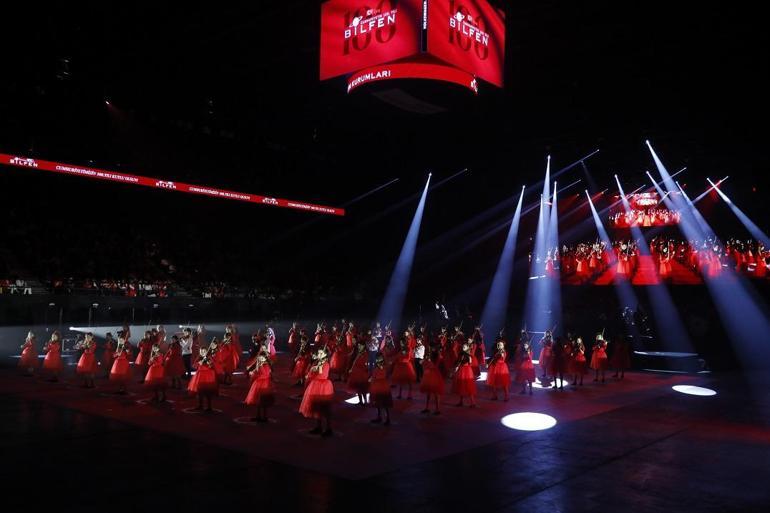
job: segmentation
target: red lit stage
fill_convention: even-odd
[[[185,413],[198,402],[185,391],[168,390],[169,403],[159,405],[146,401],[152,394],[134,381],[127,396],[114,395],[106,379],[97,380],[97,389],[80,388],[72,367],[61,383],[51,383],[17,375],[16,370],[6,369],[0,373],[0,385],[6,394],[115,420],[147,429],[170,434],[310,470],[348,479],[361,479],[507,440],[524,440],[530,434],[505,428],[500,421],[506,415],[519,412],[538,412],[553,416],[559,425],[607,413],[645,401],[678,395],[670,387],[681,384],[705,384],[708,378],[702,376],[630,372],[622,382],[609,378],[606,384],[592,383],[590,374],[582,387],[568,387],[563,391],[535,388],[533,396],[519,394],[514,384],[509,402],[489,400],[490,391],[480,383],[477,409],[455,407],[457,397],[445,395],[441,415],[423,414],[424,396],[416,391],[414,401],[396,400],[390,427],[370,424],[376,410],[344,403],[351,396],[341,383],[335,382],[336,396],[332,417],[335,436],[325,440],[306,433],[314,423],[297,413],[303,388],[291,386],[287,357],[281,355],[275,371],[276,405],[268,411],[271,421],[264,425],[247,421],[255,412],[241,403],[246,394],[246,377],[242,374],[236,375],[233,387],[223,387],[213,406],[221,411],[210,413]],[[33,430],[38,420],[31,412],[25,420]]]

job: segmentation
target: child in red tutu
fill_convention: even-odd
[[[356,394],[359,400],[359,406],[365,406],[367,402],[367,393],[369,389],[369,380],[368,357],[365,344],[361,341],[356,341],[355,355],[352,362],[348,376],[347,386],[349,391]]]
[[[38,367],[39,366],[38,355],[35,345],[35,340],[36,338],[33,332],[29,331],[24,343],[21,347],[22,351],[18,366],[27,376],[31,376]]]
[[[102,354],[100,363],[105,374],[109,379],[109,377],[113,362],[115,347],[115,342],[111,333],[107,332],[105,338],[105,342],[103,346]]]
[[[585,347],[582,338],[578,337],[572,352],[571,367],[571,372],[573,375],[573,386],[577,386],[579,377],[579,385],[583,386],[583,378],[587,371],[587,364],[585,354]]]
[[[268,349],[266,353],[261,352],[259,353],[253,366],[249,368],[252,381],[249,391],[245,400],[245,404],[257,407],[256,415],[253,420],[260,423],[268,422],[267,409],[274,404],[275,400],[271,378],[272,372],[272,362]]]
[[[532,360],[532,351],[529,343],[525,342],[521,347],[520,354],[521,361],[516,371],[516,382],[521,384],[522,388],[520,394],[525,394],[527,385],[529,386],[529,394],[532,395],[532,384],[535,380],[535,369]]]
[[[603,338],[603,334],[597,334],[595,343],[593,347],[590,365],[591,368],[595,370],[595,375],[594,382],[598,382],[599,374],[600,370],[602,377],[601,382],[605,383],[605,372],[608,366],[608,358],[606,353],[607,341]]]
[[[83,387],[87,388],[91,388],[95,387],[94,380],[97,364],[95,352],[96,348],[96,344],[92,333],[88,332],[85,336],[84,340],[75,346],[76,349],[83,351],[76,368],[76,373],[83,378]]]
[[[109,378],[110,382],[114,383],[118,385],[118,393],[126,394],[126,384],[130,375],[130,360],[131,354],[130,349],[127,345],[127,341],[122,332],[118,332],[118,341],[115,352],[113,356],[113,363],[111,369]]]
[[[49,381],[57,382],[63,367],[63,363],[61,357],[61,337],[58,330],[53,332],[49,341],[43,349],[46,354],[43,363],[43,369],[49,373],[50,375]]]
[[[370,422],[375,423],[382,423],[382,410],[386,411],[384,425],[390,425],[390,415],[389,410],[393,405],[393,401],[390,384],[388,381],[385,366],[385,360],[383,354],[378,354],[375,360],[375,365],[372,372],[370,391],[371,402],[377,409],[377,417]]]
[[[153,336],[151,331],[145,331],[145,334],[138,344],[138,353],[134,363],[136,369],[140,374],[142,378],[139,383],[143,383],[149,361],[149,357],[153,346]]]
[[[199,349],[199,357],[197,361],[194,365],[196,372],[188,384],[188,391],[198,396],[198,405],[195,410],[203,410],[204,398],[207,404],[205,411],[209,412],[213,411],[211,398],[218,395],[218,382],[216,373],[214,369],[215,365],[214,360],[219,347],[219,341],[215,336],[208,347]]]
[[[440,414],[440,399],[444,392],[445,386],[444,377],[439,367],[440,352],[438,348],[434,348],[431,352],[430,357],[423,363],[424,371],[420,386],[420,391],[426,395],[426,406],[420,413],[429,413],[429,408],[431,397],[434,397],[435,406],[434,415]]]
[[[300,345],[297,356],[295,359],[292,375],[297,381],[294,386],[303,386],[305,383],[305,379],[311,363],[311,357],[309,345],[309,340],[307,336],[303,334],[301,337]]]
[[[496,352],[493,356],[488,366],[487,380],[487,384],[492,390],[492,400],[497,400],[497,391],[502,389],[504,396],[504,401],[508,402],[509,398],[510,374],[506,360],[507,356],[503,340],[497,342],[496,347]]]
[[[339,381],[343,381],[348,368],[350,355],[347,346],[346,342],[338,331],[335,325],[332,330],[330,345],[334,345],[333,353],[330,362],[330,374],[336,374]]]
[[[148,369],[144,381],[145,386],[154,392],[153,401],[160,402],[166,402],[166,396],[165,392],[167,385],[164,366],[164,356],[160,351],[160,347],[156,345],[152,348],[148,364]]]
[[[471,365],[470,345],[467,343],[462,346],[455,368],[453,382],[453,393],[458,394],[460,399],[456,406],[463,406],[464,397],[468,397],[470,401],[470,407],[475,408],[476,385],[475,380],[476,380]]]
[[[615,341],[613,353],[610,362],[610,366],[616,370],[615,374],[612,376],[615,378],[624,379],[625,370],[631,367],[631,354],[630,356],[631,349],[630,345],[624,337],[620,337]]]
[[[171,342],[169,348],[164,357],[164,374],[166,378],[171,378],[171,388],[177,389],[181,389],[181,379],[185,372],[184,360],[182,356],[182,352],[181,343],[178,335],[172,335]]]
[[[391,378],[393,383],[399,387],[397,399],[402,399],[402,390],[403,386],[408,386],[408,400],[412,400],[412,384],[416,382],[416,373],[411,360],[411,354],[406,341],[402,338],[401,345],[401,350],[396,357]]]
[[[219,375],[218,377],[223,385],[232,385],[232,376],[236,366],[236,352],[234,344],[232,331],[228,327],[228,331],[225,332],[224,338],[218,349],[215,359],[216,365],[215,367]]]
[[[317,422],[316,427],[310,430],[310,434],[320,434],[325,437],[333,435],[330,424],[331,406],[334,394],[334,388],[328,377],[329,371],[328,354],[323,347],[317,351],[315,364],[310,367],[307,378],[307,384],[299,410],[301,414],[307,418],[315,418]],[[323,420],[326,420],[326,429],[322,431]]]

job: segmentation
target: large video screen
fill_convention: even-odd
[[[628,207],[622,202],[612,210],[609,219],[609,226],[613,228],[626,228],[637,227],[642,228],[660,226],[666,226],[679,224],[681,217],[678,211],[668,209],[661,200],[657,192],[644,192],[625,196]]]
[[[695,285],[703,283],[704,279],[733,279],[739,275],[752,279],[767,279],[770,251],[757,241],[732,239],[725,242],[715,239],[700,241],[689,241],[679,238],[658,236],[651,238],[644,247],[641,240],[617,239],[607,242],[598,240],[564,244],[557,248],[550,248],[544,258],[530,260],[530,279],[557,279],[566,285],[613,285],[621,281],[640,286],[665,284],[678,285]]]

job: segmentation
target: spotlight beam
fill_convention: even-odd
[[[744,213],[719,189],[718,185],[713,183],[710,178],[706,178],[714,190],[715,189],[719,195],[725,202],[746,228],[752,235],[756,239],[763,243],[766,247],[770,247],[770,239],[764,231],[763,231]]]
[[[522,205],[525,187],[522,187],[519,199],[497,267],[481,316],[481,323],[492,333],[496,333],[505,326],[506,314],[514,266],[514,258],[516,250],[516,241],[521,215]]]
[[[426,200],[432,174],[429,174],[418,205],[394,269],[377,315],[377,319],[390,323],[397,329],[400,325],[417,243]]]

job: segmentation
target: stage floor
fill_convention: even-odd
[[[135,382],[128,396],[113,395],[106,380],[98,381],[96,390],[81,389],[71,374],[58,384],[19,376],[11,368],[0,372],[2,415],[0,445],[6,458],[4,481],[22,505],[42,489],[81,511],[96,507],[110,509],[113,500],[130,501],[131,508],[144,511],[171,505],[196,508],[204,504],[307,511],[340,511],[358,505],[372,511],[495,511],[499,510],[612,511],[760,511],[770,504],[770,493],[765,484],[770,475],[770,394],[757,388],[748,388],[736,377],[640,373],[628,373],[625,380],[597,384],[587,379],[584,386],[565,390],[536,389],[533,396],[512,394],[510,402],[490,401],[486,386],[480,386],[479,408],[451,406],[457,399],[447,394],[441,416],[421,415],[425,399],[417,392],[413,401],[397,400],[391,427],[369,424],[375,411],[343,402],[352,396],[339,383],[333,417],[335,436],[324,440],[305,433],[313,424],[297,412],[301,388],[291,386],[286,359],[281,359],[276,370],[277,400],[268,425],[243,422],[254,413],[241,403],[246,393],[246,378],[241,374],[213,405],[221,411],[209,414],[183,412],[197,403],[183,391],[169,391],[170,404],[156,405],[144,401],[151,395]],[[513,431],[500,424],[501,417],[519,411],[551,414],[559,424],[548,430],[536,432]],[[670,387],[685,384],[706,386],[718,391],[715,397],[680,395]]]

